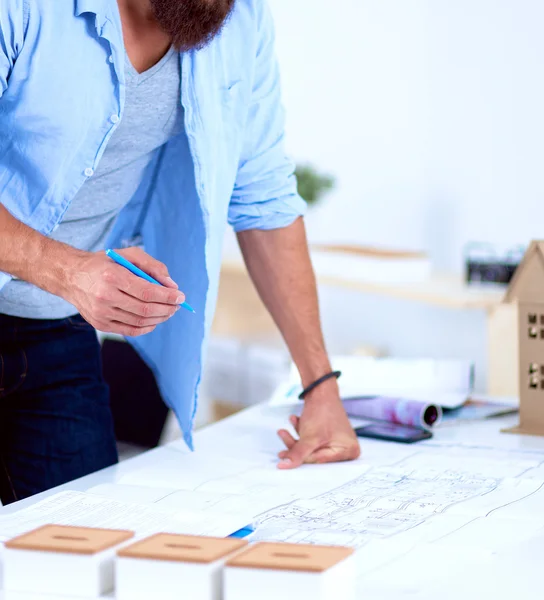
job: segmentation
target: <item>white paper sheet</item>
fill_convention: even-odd
[[[153,467],[137,470],[122,477],[119,483],[124,485],[160,488],[172,488],[189,491],[238,495],[240,506],[251,510],[253,515],[257,513],[252,503],[255,498],[266,499],[269,506],[273,507],[298,498],[313,496],[345,483],[365,472],[370,467],[362,461],[331,465],[306,465],[296,470],[279,470],[276,463],[255,463],[250,460],[220,458],[205,454],[184,455],[173,452],[172,457]]]
[[[499,454],[496,461],[485,453],[479,457],[473,453],[471,458],[423,451],[401,461],[396,466],[372,469],[356,479],[326,493],[310,499],[302,499],[259,516],[256,521],[257,529],[252,539],[291,542],[343,544],[361,547],[377,539],[399,537],[405,541],[420,542],[419,535],[425,529],[427,539],[437,539],[438,530],[442,527],[442,535],[452,532],[479,517],[484,517],[494,512],[505,517],[517,516],[538,510],[539,501],[544,495],[544,483],[531,479],[497,477],[499,468],[495,463],[504,459],[506,473],[523,473],[531,459],[524,461],[515,456],[509,461]],[[449,518],[436,521],[441,514]]]
[[[125,502],[130,501],[142,504],[152,505],[161,510],[198,512],[207,511],[215,511],[224,514],[244,515],[245,525],[250,525],[253,516],[283,503],[287,503],[297,498],[292,491],[283,493],[280,489],[271,500],[269,492],[262,493],[260,492],[240,494],[233,493],[180,490],[118,484],[105,484],[90,489],[88,493],[91,493]]]
[[[6,540],[46,524],[52,523],[66,525],[133,530],[139,537],[160,532],[180,533],[224,537],[247,525],[243,516],[232,514],[220,514],[209,511],[192,512],[174,509],[169,510],[132,503],[123,502],[87,493],[70,491],[59,493],[23,510],[0,517],[0,539]]]
[[[505,478],[510,477],[521,477],[544,464],[544,454],[528,452],[524,452],[495,449],[478,449],[453,446],[447,448],[424,446],[416,453],[397,463],[397,467],[408,473],[414,471],[444,473],[448,471],[470,473],[479,477]]]
[[[406,598],[413,600],[480,600],[484,599],[509,600],[516,598],[527,600],[542,600],[542,581],[541,572],[544,559],[544,532],[538,531],[531,535],[526,526],[516,527],[518,520],[498,525],[497,533],[487,530],[489,519],[481,519],[465,539],[457,538],[454,544],[440,543],[422,544],[414,548],[408,548],[390,540],[370,544],[358,553],[359,563],[358,597],[391,600]],[[481,537],[496,541],[493,550],[483,546]],[[368,563],[368,569],[363,568]]]
[[[423,544],[369,572],[360,576],[358,588],[358,598],[381,598],[400,600],[407,597],[413,600],[429,600],[437,598],[451,600],[465,598],[476,600],[477,597],[465,593],[461,595],[449,595],[450,580],[464,580],[470,592],[470,583],[464,577],[466,568],[473,565],[483,568],[492,563],[493,558],[490,553],[469,547],[460,552],[458,548],[440,547]],[[493,596],[483,595],[479,599],[495,598]]]
[[[155,488],[143,486],[114,484],[101,484],[87,490],[87,492],[122,502],[136,503],[141,504],[154,504],[171,494],[176,492],[176,489],[162,488]]]
[[[362,461],[331,465],[304,466],[294,471],[278,470],[276,462],[267,461],[259,464],[247,459],[226,457],[222,458],[205,452],[198,454],[172,452],[164,457],[155,466],[134,471],[121,478],[119,483],[98,486],[88,491],[124,502],[134,502],[151,505],[160,510],[197,512],[210,511],[239,517],[245,521],[244,526],[252,524],[255,517],[264,512],[300,499],[316,496],[335,487],[342,485],[365,472],[370,467]]]
[[[528,493],[524,497],[498,507],[489,512],[489,517],[503,519],[509,518],[518,519],[534,519],[538,520],[544,517],[544,480],[525,479],[522,481],[536,485],[527,488]]]
[[[466,547],[478,548],[493,552],[505,551],[517,545],[530,540],[540,533],[544,533],[544,511],[541,511],[541,518],[513,519],[496,518],[492,519],[483,517],[472,520],[455,530],[434,541],[439,546],[457,547],[461,550]]]

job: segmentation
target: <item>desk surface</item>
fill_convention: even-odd
[[[540,541],[519,548],[519,552],[525,552],[528,557],[511,569],[506,568],[505,560],[510,560],[508,554],[499,556],[487,556],[471,571],[459,556],[451,555],[451,574],[460,571],[461,578],[455,581],[461,585],[464,576],[468,577],[465,587],[458,588],[453,581],[444,581],[444,590],[440,594],[441,598],[456,598],[462,594],[465,599],[492,597],[496,600],[510,599],[515,589],[528,589],[527,594],[516,594],[525,600],[542,598],[542,584],[537,561],[544,561],[544,533]],[[236,452],[245,451],[250,456],[258,450],[248,441],[255,438],[255,432],[269,450],[278,450],[280,445],[275,439],[275,429],[285,425],[289,412],[288,408],[260,405],[199,431],[195,436],[196,450],[226,454],[225,449],[229,449],[236,439]],[[510,416],[487,421],[445,426],[438,430],[432,443],[442,448],[461,444],[468,448],[472,446],[497,451],[519,451],[529,453],[544,453],[544,439],[501,434],[499,429],[515,424],[517,417]],[[114,483],[131,472],[160,463],[163,457],[171,455],[178,441],[174,444],[150,451],[122,463],[14,505],[0,508],[0,516],[31,505],[61,490],[72,490],[85,491],[99,484]],[[436,596],[436,581],[433,588],[426,575],[431,566],[417,565],[417,551],[411,554],[421,575],[410,591],[399,595],[398,590],[381,589],[374,578],[371,587],[364,587],[366,583],[360,582],[367,598],[371,592],[378,593],[380,598],[396,598],[408,595],[413,599],[425,600]],[[366,440],[361,441],[366,462],[372,465],[377,455],[386,451],[392,454],[405,452],[406,446]],[[390,576],[384,574],[384,586]],[[396,548],[393,542],[390,549]],[[544,523],[544,504],[542,514]]]

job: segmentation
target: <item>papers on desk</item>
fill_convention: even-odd
[[[223,514],[205,510],[191,511],[177,507],[157,507],[116,500],[89,493],[69,491],[61,492],[23,510],[0,517],[0,540],[6,540],[46,524],[55,524],[102,528],[133,530],[139,537],[161,532],[166,532],[225,537],[246,525],[245,516],[236,514]]]
[[[446,423],[457,423],[467,421],[482,420],[518,412],[519,408],[519,399],[515,398],[470,397],[463,406],[457,408],[444,411],[442,420]]]
[[[205,453],[198,454],[173,451],[165,452],[153,467],[137,470],[121,478],[120,483],[96,486],[87,493],[75,492],[63,492],[24,510],[0,518],[0,539],[6,539],[48,523],[131,530],[142,535],[164,532],[219,536],[227,536],[251,523],[256,515],[298,499],[322,493],[332,486],[340,485],[363,473],[369,466],[358,462],[335,465],[306,466],[296,471],[279,471],[276,462],[258,463],[249,459],[225,458]]]
[[[221,457],[204,452],[191,454],[171,452],[171,456],[155,466],[134,471],[121,478],[119,484],[106,493],[123,494],[118,487],[127,487],[127,496],[132,492],[136,498],[149,498],[145,489],[163,490],[153,501],[155,506],[175,507],[179,510],[195,510],[198,506],[224,514],[243,514],[247,520],[246,525],[257,515],[272,508],[289,503],[303,497],[310,497],[347,482],[370,468],[361,461],[336,465],[325,465],[305,466],[295,471],[282,471],[277,469],[277,460],[259,463],[239,456],[235,459]],[[105,493],[102,485],[98,492]],[[223,453],[230,452],[227,445]]]
[[[473,388],[474,370],[471,362],[450,360],[421,360],[343,356],[336,356],[332,360],[334,370],[342,370],[342,376],[339,382],[341,396],[346,399],[360,396],[383,395],[411,399],[448,408],[456,408],[465,403]],[[299,404],[298,397],[301,391],[300,378],[294,364],[291,369],[289,380],[279,387],[271,400],[272,406]]]
[[[487,520],[487,527],[481,528],[480,523],[485,523],[484,518],[472,522],[459,529],[459,533],[468,532],[465,539],[456,538],[461,544],[448,543],[448,537],[453,541],[455,533],[440,541],[409,546],[388,540],[362,550],[359,557],[360,577],[358,588],[358,597],[396,600],[406,597],[428,600],[439,598],[443,600],[480,600],[484,599],[507,600],[515,598],[526,600],[542,600],[541,570],[544,559],[544,530],[538,528],[537,523],[531,532],[530,521]],[[477,544],[481,540],[493,541],[493,550]],[[379,560],[387,551],[389,555],[389,561]]]
[[[254,539],[304,543],[335,544],[360,547],[388,538],[409,545],[432,542],[449,535],[479,518],[528,519],[544,528],[544,481],[526,477],[527,473],[544,466],[544,453],[474,450],[461,448],[444,450],[430,447],[419,450],[390,466],[371,469],[352,481],[313,498],[300,500],[260,515],[256,522]],[[478,541],[475,531],[474,544]],[[383,560],[390,560],[384,553]]]

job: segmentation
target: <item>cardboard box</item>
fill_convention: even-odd
[[[114,589],[114,565],[115,553],[119,546],[134,536],[133,532],[127,531],[97,529],[52,525],[47,525],[8,541],[5,545],[4,558],[4,589],[8,592],[16,592],[65,595],[72,598],[77,597],[95,598]]]
[[[222,570],[227,559],[247,546],[247,541],[233,538],[216,538],[167,534],[158,534],[126,547],[118,553],[116,568],[116,600],[178,600],[185,598],[192,600],[222,600]]]
[[[299,600],[308,598],[314,600],[355,600],[356,575],[353,548],[333,547],[271,543],[257,543],[228,561],[225,570],[225,600]]]

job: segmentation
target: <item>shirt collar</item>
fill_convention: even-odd
[[[105,37],[111,42],[117,41],[119,34],[122,39],[122,29],[119,20],[119,14],[117,4],[117,0],[75,0],[75,13],[78,17],[86,13],[94,14],[96,30],[101,37]]]
[[[91,13],[95,14],[102,19],[105,18],[107,6],[111,0],[75,0],[75,12],[76,16],[80,16],[85,13]]]

